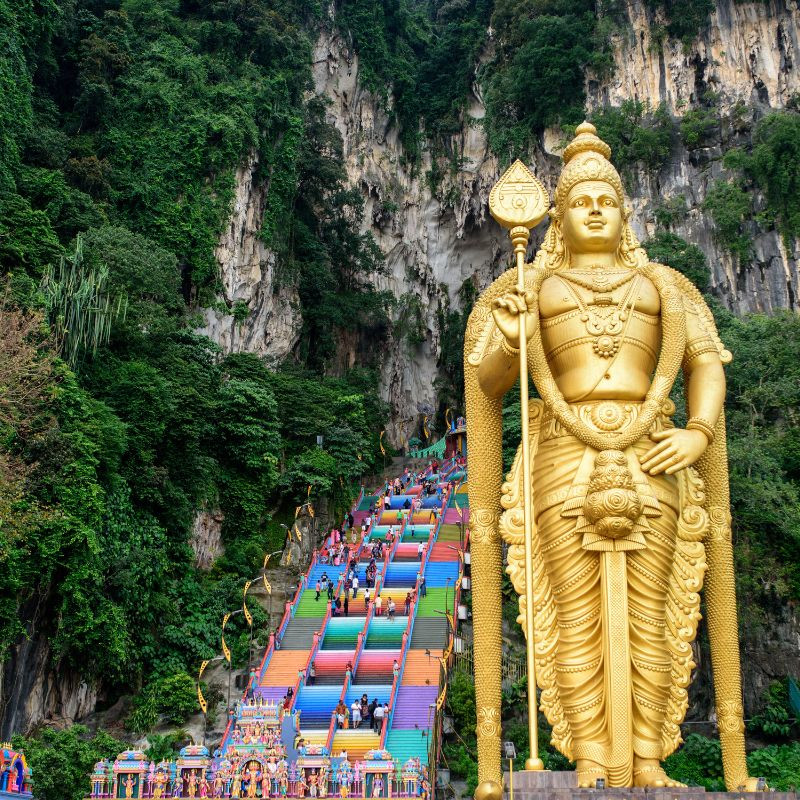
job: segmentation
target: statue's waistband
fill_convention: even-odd
[[[637,420],[644,402],[634,401],[597,400],[572,404],[568,407],[575,415],[592,429],[601,433],[623,432]],[[542,415],[540,438],[543,441],[563,436],[570,435],[553,413],[550,407],[545,406]],[[650,430],[654,431],[673,427],[671,418],[675,411],[675,405],[671,400],[667,400]]]

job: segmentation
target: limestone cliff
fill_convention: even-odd
[[[388,104],[359,83],[359,58],[332,24],[315,42],[313,71],[316,91],[329,100],[329,120],[341,132],[348,176],[366,201],[366,224],[385,255],[390,274],[377,277],[377,287],[393,292],[401,310],[411,296],[427,340],[414,348],[395,336],[381,362],[381,391],[393,411],[389,438],[399,445],[405,438],[402,421],[416,417],[421,409],[437,405],[436,381],[440,341],[437,311],[447,305],[458,307],[458,291],[467,280],[482,288],[505,268],[508,247],[499,229],[488,216],[487,196],[502,167],[489,150],[481,121],[485,113],[479,85],[474,83],[461,132],[448,143],[450,151],[460,155],[460,169],[446,174],[435,193],[425,177],[432,164],[429,152],[415,169],[406,162]],[[663,102],[678,119],[711,89],[718,97],[718,112],[724,117],[739,103],[762,110],[783,108],[800,89],[800,74],[796,66],[800,12],[794,0],[762,2],[719,1],[710,22],[689,48],[674,40],[654,41],[659,23],[640,0],[629,0],[626,7],[628,22],[613,37],[615,69],[603,82],[587,76],[587,111],[632,98],[654,105]],[[797,249],[788,252],[776,231],[763,231],[753,224],[754,260],[744,268],[715,241],[714,226],[701,206],[711,183],[722,173],[721,155],[736,139],[737,132],[724,124],[712,145],[688,153],[678,140],[667,164],[656,174],[636,170],[627,177],[635,230],[643,239],[655,231],[654,207],[682,194],[688,210],[672,227],[677,234],[702,247],[712,268],[712,290],[730,309],[740,312],[795,308],[800,287]],[[238,303],[246,304],[250,314],[240,323],[229,313],[205,309],[206,331],[228,351],[247,350],[278,359],[290,352],[296,342],[300,320],[292,290],[274,285],[274,259],[257,237],[264,203],[264,192],[253,183],[253,159],[238,171],[236,201],[229,229],[218,246],[225,304],[230,310]],[[551,190],[559,168],[559,132],[548,131],[528,159]]]

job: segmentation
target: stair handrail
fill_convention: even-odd
[[[365,624],[358,636],[350,677],[346,673],[341,694],[338,702],[342,702],[346,699],[346,694],[353,676],[356,670],[360,656],[365,646],[370,622],[373,616],[374,605],[370,605],[365,616]],[[331,722],[329,726],[328,737],[326,741],[326,746],[330,754],[336,727],[336,723],[335,716],[332,714]]]
[[[322,624],[319,630],[314,632],[314,636],[308,656],[302,669],[303,675],[307,679],[309,666],[319,650],[328,624],[331,618],[331,602],[328,600],[326,613],[322,620]],[[293,695],[289,707],[289,711],[293,711],[297,700],[302,679],[298,673],[295,683]]]
[[[380,741],[380,749],[384,749],[385,739],[393,721],[397,695],[402,684],[407,655],[410,648],[411,638],[413,631],[413,626],[417,611],[419,597],[418,593],[420,578],[418,574],[414,590],[414,598],[412,601],[405,630],[403,636],[400,657],[400,671],[393,681],[392,690],[390,694],[389,715],[385,721]]]

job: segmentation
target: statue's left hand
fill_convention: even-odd
[[[673,428],[662,431],[651,433],[650,438],[657,443],[644,455],[639,458],[643,470],[654,476],[661,473],[672,474],[695,463],[707,448],[709,439],[701,431]]]

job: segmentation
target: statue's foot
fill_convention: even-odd
[[[595,788],[598,779],[602,779],[608,782],[608,776],[607,772],[602,766],[595,762],[587,759],[578,759],[576,763],[576,773],[579,788]]]
[[[634,764],[633,775],[633,783],[635,787],[645,787],[658,788],[665,787],[672,788],[683,787],[686,785],[670,778],[656,760],[652,759],[637,759]]]

